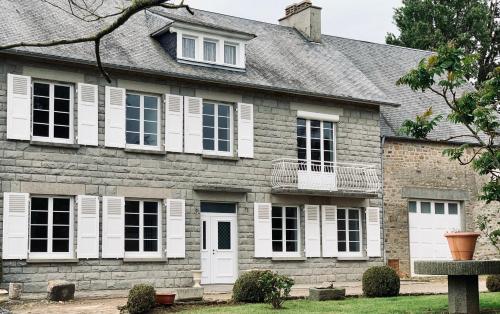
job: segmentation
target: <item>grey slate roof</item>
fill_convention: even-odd
[[[413,92],[407,88],[395,86],[396,80],[430,52],[324,35],[322,44],[309,43],[293,28],[199,10],[192,16],[185,10],[168,10],[156,8],[137,14],[115,32],[105,37],[101,45],[103,62],[107,66],[161,74],[166,76],[186,78],[308,95],[342,98],[370,103],[400,104],[400,107],[382,106],[382,133],[387,136],[394,136],[402,121],[424,111],[431,104],[437,112],[446,111],[445,104],[434,95]],[[246,72],[240,72],[178,63],[149,35],[175,20],[179,20],[228,29],[233,29],[256,35],[247,45],[246,58]],[[0,8],[0,45],[21,41],[43,41],[89,35],[96,29],[112,20],[87,23],[79,20],[44,2],[36,0],[1,0]],[[18,48],[15,53],[29,54],[86,63],[94,63],[94,53],[92,44],[74,44],[76,45],[44,48]],[[432,134],[431,138],[440,139],[460,133],[460,127],[446,123]],[[106,0],[103,10],[112,11],[121,0]],[[66,1],[59,0],[63,6]]]

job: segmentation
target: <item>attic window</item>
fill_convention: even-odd
[[[183,37],[182,40],[182,54],[183,58],[195,59],[196,57],[196,39],[191,37]]]
[[[224,46],[224,62],[225,64],[236,65],[237,51],[237,45],[226,43]]]
[[[203,51],[204,55],[204,61],[211,62],[216,62],[217,54],[217,42],[212,40],[206,39],[204,41],[204,47]]]

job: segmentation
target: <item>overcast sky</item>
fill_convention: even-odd
[[[384,43],[385,36],[387,32],[397,32],[397,27],[392,23],[393,8],[401,6],[402,0],[313,0],[313,4],[322,7],[322,33],[332,35],[381,43]],[[286,6],[301,1],[299,0],[186,0],[184,1],[195,8],[246,18],[273,23],[278,23],[278,19],[284,16],[284,10]]]

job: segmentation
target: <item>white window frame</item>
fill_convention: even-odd
[[[223,57],[222,62],[226,65],[231,66],[235,66],[239,64],[240,63],[239,60],[240,56],[239,55],[240,51],[239,50],[240,45],[237,43],[229,41],[224,41],[224,46]],[[225,62],[225,46],[230,46],[235,47],[235,62],[234,64],[228,63]]]
[[[29,251],[28,255],[29,259],[74,259],[74,206],[75,201],[74,197],[65,196],[43,195],[30,195],[29,226],[28,224],[29,236]],[[47,232],[47,252],[31,252],[31,208],[32,210],[31,201],[32,198],[48,198],[48,209]],[[69,252],[52,252],[53,228],[53,198],[69,199],[70,208],[69,209],[69,242],[68,246],[69,248]]]
[[[332,123],[332,127],[333,153],[333,157],[331,162],[332,166],[335,165],[337,158],[337,124],[336,122],[328,121],[317,119],[311,119],[307,118],[297,117],[297,120],[301,119],[305,120],[306,124],[306,159],[307,171],[312,171],[311,146],[311,121],[313,120],[320,121],[320,143],[321,171],[314,171],[315,172],[325,172],[324,149],[324,137],[323,128],[324,122]],[[297,126],[298,126],[298,121],[296,122]],[[299,137],[297,133],[297,138]],[[298,144],[297,149],[298,151]]]
[[[272,257],[301,257],[301,216],[300,218],[301,213],[300,206],[290,205],[280,205],[272,204],[271,209],[271,246],[273,241],[272,236],[272,230],[273,232],[272,223],[273,218],[272,213],[272,207],[281,207],[282,213],[282,240],[283,250],[280,252],[276,252],[272,249]],[[287,252],[286,249],[286,207],[292,207],[296,209],[297,217],[297,252]]]
[[[408,202],[408,213],[411,214],[434,215],[445,215],[460,216],[461,214],[461,203],[458,201],[439,200],[417,199],[409,199]],[[435,204],[437,203],[444,203],[444,214],[436,214],[435,209]],[[421,210],[421,203],[430,203],[430,213],[422,213]],[[449,211],[449,204],[456,204],[457,206],[457,213],[455,214],[450,214]],[[414,212],[410,212],[410,210],[409,206],[410,202],[415,202],[416,204],[416,211]]]
[[[232,104],[218,102],[208,101],[203,101],[202,104],[202,146],[203,150],[202,153],[206,155],[233,156],[233,129],[234,113],[233,115],[234,107]],[[203,105],[208,104],[214,105],[214,150],[205,150],[203,147],[203,140],[205,139],[203,136]],[[219,137],[218,130],[218,111],[219,105],[229,107],[229,136],[228,140],[229,146],[229,151],[219,151],[218,146]]]
[[[125,228],[128,226],[125,224],[125,215],[124,217],[124,258],[162,258],[162,211],[163,202],[158,200],[151,199],[146,199],[126,198],[124,202],[130,201],[139,202],[139,251],[136,252],[126,251],[125,246],[125,242],[127,239],[125,235]],[[144,251],[144,202],[155,202],[158,204],[157,239],[157,251],[153,252],[148,252]],[[126,213],[126,205],[124,205],[124,216]]]
[[[202,52],[202,56],[203,62],[216,64],[219,58],[220,50],[219,40],[210,38],[211,37],[204,37],[202,43],[202,48],[203,48]],[[215,44],[215,61],[206,60],[205,57],[205,51],[204,46],[206,41],[207,42]]]
[[[32,117],[30,126],[31,128],[31,137],[33,141],[48,142],[66,144],[74,144],[74,91],[75,89],[73,85],[68,83],[61,83],[54,81],[38,80],[32,81],[31,89],[32,93],[31,98],[31,113]],[[37,136],[33,135],[34,113],[34,85],[37,83],[49,85],[49,135],[48,137]],[[55,138],[54,135],[54,85],[69,87],[70,91],[69,102],[69,139]]]
[[[198,44],[199,40],[197,36],[185,34],[182,34],[181,39],[181,44],[180,55],[183,59],[190,60],[195,60],[199,58],[198,56],[200,55]],[[185,56],[184,55],[184,38],[194,40],[195,54],[194,52],[195,57],[193,58]]]
[[[337,231],[337,249],[339,257],[363,257],[363,248],[364,244],[363,231],[363,227],[362,210],[359,208],[337,208],[337,215],[339,211],[345,211],[345,222],[346,226],[344,231],[346,234],[346,251],[342,251],[338,250],[338,245],[339,239],[338,234],[339,230],[338,225],[338,220],[339,222],[338,215],[336,218],[337,228],[336,233]],[[349,244],[350,240],[349,239],[349,224],[348,213],[350,210],[354,210],[358,211],[359,227],[359,239],[360,251],[350,251]]]
[[[140,131],[139,139],[141,144],[128,144],[126,138],[127,129],[126,125],[127,121],[127,113],[126,115],[127,104],[125,100],[125,147],[131,149],[147,150],[158,151],[161,149],[161,114],[162,114],[161,110],[162,98],[156,95],[149,94],[145,93],[141,93],[130,91],[126,91],[125,98],[129,95],[139,96],[140,100],[140,113],[139,117]],[[157,100],[157,146],[148,145],[144,145],[144,96],[158,99]]]

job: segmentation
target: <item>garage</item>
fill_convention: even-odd
[[[462,213],[460,203],[452,201],[410,200],[408,208],[409,214],[409,232],[410,250],[411,272],[414,276],[414,261],[421,260],[450,260],[451,256],[446,239],[443,235],[448,231],[455,231],[462,230]]]

